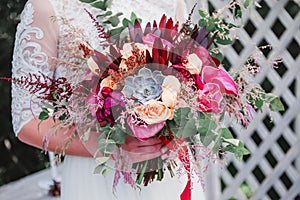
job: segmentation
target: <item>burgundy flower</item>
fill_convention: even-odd
[[[98,84],[95,89],[95,91],[88,96],[86,101],[89,107],[91,113],[93,117],[96,117],[99,123],[106,122],[110,123],[111,127],[115,123],[114,118],[112,115],[112,109],[116,109],[117,112],[120,112],[121,108],[125,106],[125,102],[122,93],[118,91],[114,91],[114,90],[108,87],[103,87],[101,91],[100,90],[100,84]]]

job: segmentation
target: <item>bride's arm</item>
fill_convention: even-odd
[[[36,74],[40,72],[52,78],[55,70],[49,66],[51,66],[50,59],[57,56],[58,40],[59,28],[57,24],[51,17],[56,16],[50,2],[46,0],[42,1],[38,0],[29,0],[26,5],[22,13],[21,20],[16,33],[15,47],[14,48],[12,75],[16,78],[23,76],[28,76],[29,73]],[[55,122],[50,118],[39,125],[40,121],[37,117],[40,111],[40,100],[36,98],[25,90],[12,86],[12,115],[14,131],[20,140],[30,145],[40,148],[42,148],[45,135],[55,126]],[[62,129],[56,134],[51,137],[48,147],[48,151],[55,151],[59,152],[63,146],[62,143],[72,134],[72,130],[65,134],[66,130]],[[91,155],[79,140],[78,138],[73,137],[71,145],[64,153],[69,154],[83,156],[91,156]]]
[[[13,77],[27,76],[29,73],[36,74],[40,72],[50,77],[53,77],[53,67],[51,68],[50,58],[57,57],[58,47],[58,40],[59,28],[57,23],[50,18],[55,15],[50,1],[29,0],[24,9],[21,20],[17,31],[13,59],[13,67],[12,71]],[[14,131],[20,140],[28,144],[39,148],[43,148],[43,142],[45,137],[56,124],[53,120],[49,118],[41,123],[37,117],[41,110],[40,101],[36,98],[25,91],[13,86],[12,91],[12,114]],[[97,147],[97,138],[88,140],[95,143],[92,145],[84,145],[73,133],[74,128],[69,130],[61,129],[56,131],[56,134],[53,133],[46,148],[50,151],[60,152],[64,146],[63,143],[71,136],[72,140],[71,144],[65,151],[66,154],[81,156],[91,156]],[[159,139],[152,139],[146,142],[142,142],[134,138],[128,138],[123,146],[125,152],[137,162],[142,160],[156,158],[166,151]]]

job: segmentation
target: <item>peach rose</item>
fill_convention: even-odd
[[[155,100],[151,100],[142,105],[135,108],[136,113],[138,114],[140,118],[148,124],[154,124],[163,122],[167,120],[172,120],[174,116],[174,111],[173,109],[169,109],[167,105],[163,102]]]
[[[189,55],[188,54],[187,59],[188,60],[187,64],[185,64],[186,69],[192,74],[200,74],[202,67],[203,64],[201,59],[194,53]]]
[[[114,81],[112,80],[111,76],[109,76],[107,77],[101,81],[100,86],[101,90],[103,87],[108,87],[112,89],[116,89],[116,85]]]
[[[170,76],[165,77],[165,78],[162,84],[162,93],[161,98],[164,103],[169,107],[173,108],[177,105],[178,101],[178,93],[179,95],[181,85],[178,79],[174,76],[168,75]]]

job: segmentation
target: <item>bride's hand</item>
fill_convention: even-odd
[[[121,146],[122,150],[122,154],[126,155],[130,160],[130,161],[134,163],[153,159],[160,156],[167,154],[169,150],[162,142],[159,138],[155,137],[147,139],[148,140],[141,141],[136,138],[132,136],[127,135],[126,138],[125,143]]]

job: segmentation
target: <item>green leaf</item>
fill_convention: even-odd
[[[98,165],[94,170],[94,172],[92,173],[96,174],[100,174],[103,170],[105,167],[104,165]]]
[[[232,139],[233,137],[233,136],[229,129],[227,128],[221,128],[219,131],[221,135],[221,137],[225,138],[226,139]]]
[[[207,27],[207,31],[210,32],[212,32],[216,30],[216,25],[213,23],[211,24]]]
[[[205,18],[209,15],[208,14],[207,12],[203,10],[199,10],[198,12],[201,17]]]
[[[229,45],[233,43],[233,41],[229,38],[223,38],[225,39],[218,37],[220,36],[216,36],[216,41],[218,44],[225,45]]]
[[[42,112],[48,113],[49,114],[50,113],[48,109],[44,107],[42,108]]]
[[[111,171],[109,169],[105,168],[104,170],[103,168],[102,175],[105,176]]]
[[[243,14],[241,9],[238,9],[236,15],[236,17],[242,18],[242,14]]]
[[[118,25],[120,21],[118,16],[113,16],[111,17],[110,17],[105,21],[102,23],[109,24],[110,24],[114,27],[116,27]]]
[[[253,196],[253,192],[250,186],[245,182],[243,182],[240,186],[240,188],[245,195],[246,195],[247,199],[249,199]]]
[[[212,53],[212,56],[216,57],[221,63],[222,63],[222,62],[224,58],[223,54],[220,52],[218,53]]]
[[[111,131],[109,137],[109,138],[115,141],[116,144],[124,144],[126,136],[127,135],[126,130],[124,130],[120,124],[118,124],[114,125],[111,129]]]
[[[225,147],[221,150],[225,151],[223,152],[227,151],[233,153],[238,160],[240,161],[242,160],[244,155],[246,155],[250,154],[250,151],[244,147],[244,146],[243,142],[239,141],[239,142],[238,146],[237,146],[230,144]]]
[[[96,2],[91,4],[91,6],[95,7],[96,8],[100,9],[104,11],[106,11],[107,7],[106,3],[103,1],[98,1]]]
[[[110,139],[106,139],[100,138],[98,141],[98,147],[101,152],[102,152],[103,156],[107,156],[112,154],[116,148],[117,147],[115,141]]]
[[[111,29],[110,31],[110,35],[114,36],[117,35],[118,35],[126,28],[122,27],[117,27],[119,28]]]
[[[217,124],[212,120],[208,118],[204,119],[199,119],[198,122],[198,126],[197,131],[200,135],[200,139],[204,146],[208,146],[216,137],[215,131],[217,127]]]
[[[197,133],[196,121],[191,115],[191,119],[190,117],[189,119],[185,124],[183,128],[179,131],[177,132],[181,132],[181,136],[184,138],[186,138],[196,135]],[[176,135],[179,137],[180,137],[180,135]]]
[[[244,5],[245,9],[246,7],[247,9],[250,4],[250,0],[245,0]]]
[[[177,125],[179,125],[184,122],[188,119],[188,116],[190,112],[191,111],[189,107],[183,107],[185,108],[180,108],[175,111],[174,116],[174,120]]]
[[[271,101],[269,106],[270,110],[274,111],[275,112],[282,111],[286,110],[284,108],[284,106],[279,97],[274,98],[272,101]]]
[[[142,19],[138,18],[134,12],[132,12],[130,18],[130,22],[131,20],[132,24],[137,20],[140,24],[142,21]]]
[[[204,19],[200,19],[199,21],[199,25],[200,27],[204,27],[207,26],[207,21]]]
[[[106,17],[112,15],[112,11],[108,11],[103,14],[101,14],[97,15],[97,18],[102,17]]]
[[[103,165],[111,158],[109,157],[97,157],[95,160],[95,162],[99,165]]]
[[[213,153],[215,153],[219,152],[219,150],[222,144],[222,140],[221,137],[218,137],[218,138],[215,143],[212,149]]]
[[[185,138],[193,136],[197,134],[196,120],[193,115],[194,114],[190,112],[190,108],[186,108],[180,108],[179,109],[175,111],[174,120],[176,124],[175,129],[172,129],[176,136]]]
[[[132,22],[126,18],[125,17],[122,21],[123,28],[124,27],[128,27],[128,24]]]
[[[67,114],[63,114],[59,116],[59,120],[62,121],[66,119],[68,115]]]
[[[257,109],[261,110],[262,107],[264,102],[262,101],[264,100],[258,99],[255,100],[255,105]]]
[[[42,111],[39,115],[39,119],[41,120],[45,120],[49,118],[49,114],[48,113],[50,112],[46,111],[48,112]]]

